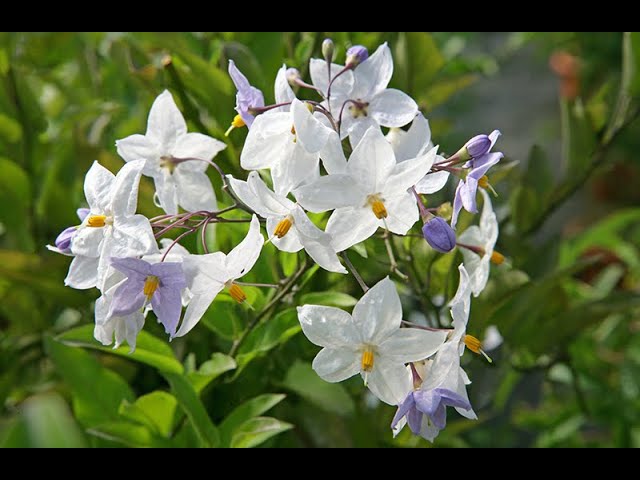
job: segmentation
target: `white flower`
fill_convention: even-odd
[[[399,128],[392,128],[386,136],[394,151],[398,163],[410,159],[423,155],[434,148],[431,138],[431,132],[428,120],[419,112],[408,131],[405,131]],[[449,176],[449,172],[445,171],[439,171],[437,172],[429,173],[415,185],[416,192],[420,194],[432,194],[441,190],[447,183]],[[445,159],[441,156],[437,155],[434,164]]]
[[[246,182],[235,179],[231,176],[227,177],[232,188],[240,200],[262,217],[267,219],[267,233],[273,244],[279,249],[286,252],[296,252],[304,248],[314,261],[326,270],[339,273],[348,273],[339,260],[331,244],[331,236],[318,228],[311,222],[301,207],[284,196],[276,194],[269,189],[256,172],[251,172]]]
[[[249,232],[243,241],[239,244],[227,255],[222,252],[217,252],[205,255],[189,255],[183,259],[183,267],[187,281],[187,285],[192,297],[186,310],[182,324],[176,334],[177,337],[185,335],[198,323],[217,295],[221,291],[226,287],[233,299],[241,303],[247,299],[240,286],[233,282],[249,272],[259,257],[264,241],[264,239],[260,232],[260,225],[258,219],[254,214],[251,221]]]
[[[332,85],[330,103],[333,115],[338,117],[344,103],[344,108],[340,131],[343,139],[348,135],[352,146],[356,146],[367,130],[371,127],[401,127],[411,122],[418,112],[417,103],[401,90],[387,88],[393,73],[393,60],[388,45],[384,42],[369,58],[358,65],[351,75],[347,72],[341,75]],[[317,60],[310,63],[311,78],[315,86],[326,92],[327,67],[325,62]],[[332,66],[333,76],[344,67]]]
[[[248,134],[240,159],[241,167],[248,170],[270,169],[275,191],[281,195],[286,195],[294,188],[319,177],[319,153],[327,143],[331,130],[310,113],[305,104],[293,98],[290,112],[269,112],[259,115],[255,120]]]
[[[406,234],[419,218],[415,197],[407,190],[425,176],[431,167],[436,155],[434,149],[420,157],[402,162],[397,164],[393,150],[378,128],[370,128],[354,150],[348,162],[344,173],[325,176],[308,185],[296,189],[294,193],[299,203],[306,209],[313,212],[321,212],[332,209],[336,209],[330,218],[326,230],[333,238],[333,246],[336,251],[342,251],[370,237],[380,227],[386,228],[392,232],[402,235]]]
[[[445,340],[446,332],[431,332],[417,329],[401,328],[402,310],[399,297],[393,282],[387,277],[374,286],[358,301],[351,315],[337,308],[314,305],[305,305],[297,309],[302,329],[309,341],[323,348],[314,359],[312,366],[319,376],[329,382],[339,382],[360,373],[371,391],[383,402],[396,406],[404,399],[411,386],[411,377],[404,363],[421,360],[433,355]]]
[[[493,252],[498,236],[498,224],[496,216],[493,210],[491,200],[489,194],[483,189],[479,189],[484,198],[484,204],[482,213],[480,219],[479,226],[472,225],[464,231],[458,238],[459,244],[478,248],[482,255],[468,248],[461,247],[464,260],[464,264],[470,276],[471,288],[475,297],[479,296],[486,286],[489,276],[491,262],[499,264],[504,261],[504,257],[497,252]]]
[[[118,287],[126,280],[125,276],[120,272],[110,267],[102,296],[97,299],[95,305],[95,317],[94,338],[106,346],[113,344],[115,335],[115,343],[113,348],[118,348],[122,343],[126,341],[130,348],[130,353],[135,352],[137,336],[144,326],[145,316],[142,311],[138,311],[123,317],[109,317],[113,296]]]
[[[289,83],[287,76],[287,66],[284,64],[279,70],[276,76],[274,87],[275,100],[276,104],[292,102],[296,99],[295,94]],[[285,112],[290,111],[290,106],[286,106],[278,107],[277,111]]]
[[[147,160],[142,173],[154,179],[159,206],[169,214],[178,214],[178,204],[188,211],[196,211],[203,210],[212,211],[216,209],[216,200],[214,191],[210,181],[205,172],[208,165],[204,160],[211,160],[215,155],[226,147],[224,143],[200,133],[187,133],[187,126],[169,91],[166,90],[155,99],[150,111],[145,135],[136,134],[116,142],[117,151],[126,162],[142,159]]]
[[[95,161],[85,177],[84,192],[90,211],[80,226],[72,241],[71,250],[76,257],[72,262],[66,282],[71,285],[81,285],[88,289],[90,285],[102,288],[111,257],[137,257],[157,251],[157,245],[148,218],[136,214],[139,181],[145,160],[137,160],[124,165],[116,176]]]

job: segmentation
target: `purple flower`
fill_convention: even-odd
[[[260,90],[250,85],[249,81],[239,70],[235,65],[234,61],[229,59],[229,64],[228,71],[237,90],[236,99],[236,110],[249,129],[255,118],[255,114],[250,112],[253,108],[265,106],[263,94]]]
[[[472,154],[471,150],[478,152],[485,150],[484,141],[479,141],[469,149],[469,153],[474,157],[463,166],[470,169],[470,170],[465,180],[460,180],[456,189],[453,207],[453,212],[451,226],[455,228],[459,214],[462,208],[471,213],[477,213],[477,204],[476,199],[477,189],[479,185],[487,187],[481,183],[489,181],[484,177],[489,169],[503,158],[503,153],[499,152],[490,153],[490,151],[500,135],[499,130],[494,130],[487,138],[491,143],[484,153],[477,157]],[[483,136],[480,135],[470,140],[467,145],[475,139]]]
[[[165,262],[151,264],[142,260],[130,258],[111,258],[111,265],[128,277],[115,291],[109,317],[124,317],[142,309],[149,301],[158,319],[164,326],[167,333],[174,338],[182,307],[181,300],[181,290],[187,287],[181,263]]]
[[[448,253],[456,246],[456,236],[454,231],[442,217],[435,216],[425,223],[422,230],[424,238],[432,248],[441,253]]]
[[[466,143],[464,147],[470,157],[475,158],[485,154],[489,151],[492,146],[492,142],[489,136],[484,134],[476,136],[472,138]]]
[[[71,226],[62,231],[57,237],[55,241],[55,246],[59,249],[60,253],[67,254],[71,254],[71,242],[77,231],[77,226]]]
[[[432,441],[435,436],[432,431],[434,426],[438,430],[444,429],[446,425],[446,407],[449,406],[470,410],[471,406],[469,402],[457,393],[445,388],[437,388],[427,391],[420,390],[412,391],[400,405],[392,421],[391,428],[394,429],[401,419],[406,416],[409,427],[414,434],[419,435]],[[425,414],[428,420],[427,424],[423,427]]]
[[[369,57],[367,48],[361,45],[356,45],[351,47],[347,50],[346,59],[346,66],[354,68],[363,62]]]

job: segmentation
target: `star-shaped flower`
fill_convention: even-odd
[[[314,305],[298,306],[298,317],[304,333],[311,342],[323,348],[314,359],[312,367],[320,377],[329,382],[339,382],[360,373],[371,391],[383,402],[393,405],[399,404],[404,398],[412,382],[404,363],[426,359],[440,348],[446,337],[446,332],[433,332],[417,329],[401,328],[402,310],[399,297],[393,282],[387,277],[373,287],[358,301],[351,315],[338,308]]]
[[[344,173],[325,176],[308,185],[295,189],[294,194],[299,203],[306,209],[313,212],[320,212],[335,209],[328,222],[326,231],[333,236],[333,245],[336,251],[342,251],[370,237],[380,227],[386,228],[392,232],[402,235],[406,234],[419,217],[418,209],[415,198],[408,190],[424,177],[431,167],[436,157],[435,148],[420,157],[397,163],[391,145],[386,141],[379,128],[370,128],[352,153]]]
[[[187,126],[169,91],[165,90],[154,102],[149,113],[146,135],[135,134],[116,142],[117,152],[127,162],[145,159],[143,174],[154,179],[158,204],[169,214],[178,214],[178,205],[188,211],[212,211],[216,209],[216,200],[214,191],[210,181],[205,172],[208,166],[206,162],[212,159],[215,155],[226,147],[224,143],[200,133],[187,133]]]

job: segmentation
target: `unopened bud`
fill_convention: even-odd
[[[437,251],[443,253],[448,253],[456,246],[456,237],[455,233],[448,223],[442,217],[434,217],[425,223],[422,230],[424,238],[431,247]]]
[[[346,67],[354,68],[364,61],[368,58],[368,52],[367,48],[361,45],[353,46],[347,50],[346,61]]]
[[[491,140],[488,135],[482,134],[476,136],[472,138],[467,142],[463,148],[465,148],[467,153],[470,157],[475,158],[479,157],[487,153],[491,147]]]
[[[294,68],[288,68],[286,71],[286,78],[288,82],[292,87],[296,86],[296,82],[301,78],[301,75],[298,69]]]
[[[333,60],[335,51],[335,47],[334,43],[331,39],[327,38],[323,41],[322,46],[322,53],[324,58],[327,63],[331,63]]]

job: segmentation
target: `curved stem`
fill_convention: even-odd
[[[346,251],[344,251],[339,254],[343,259],[348,269],[355,278],[358,283],[362,289],[365,294],[369,289],[369,288],[359,273],[353,265],[347,255]]]

